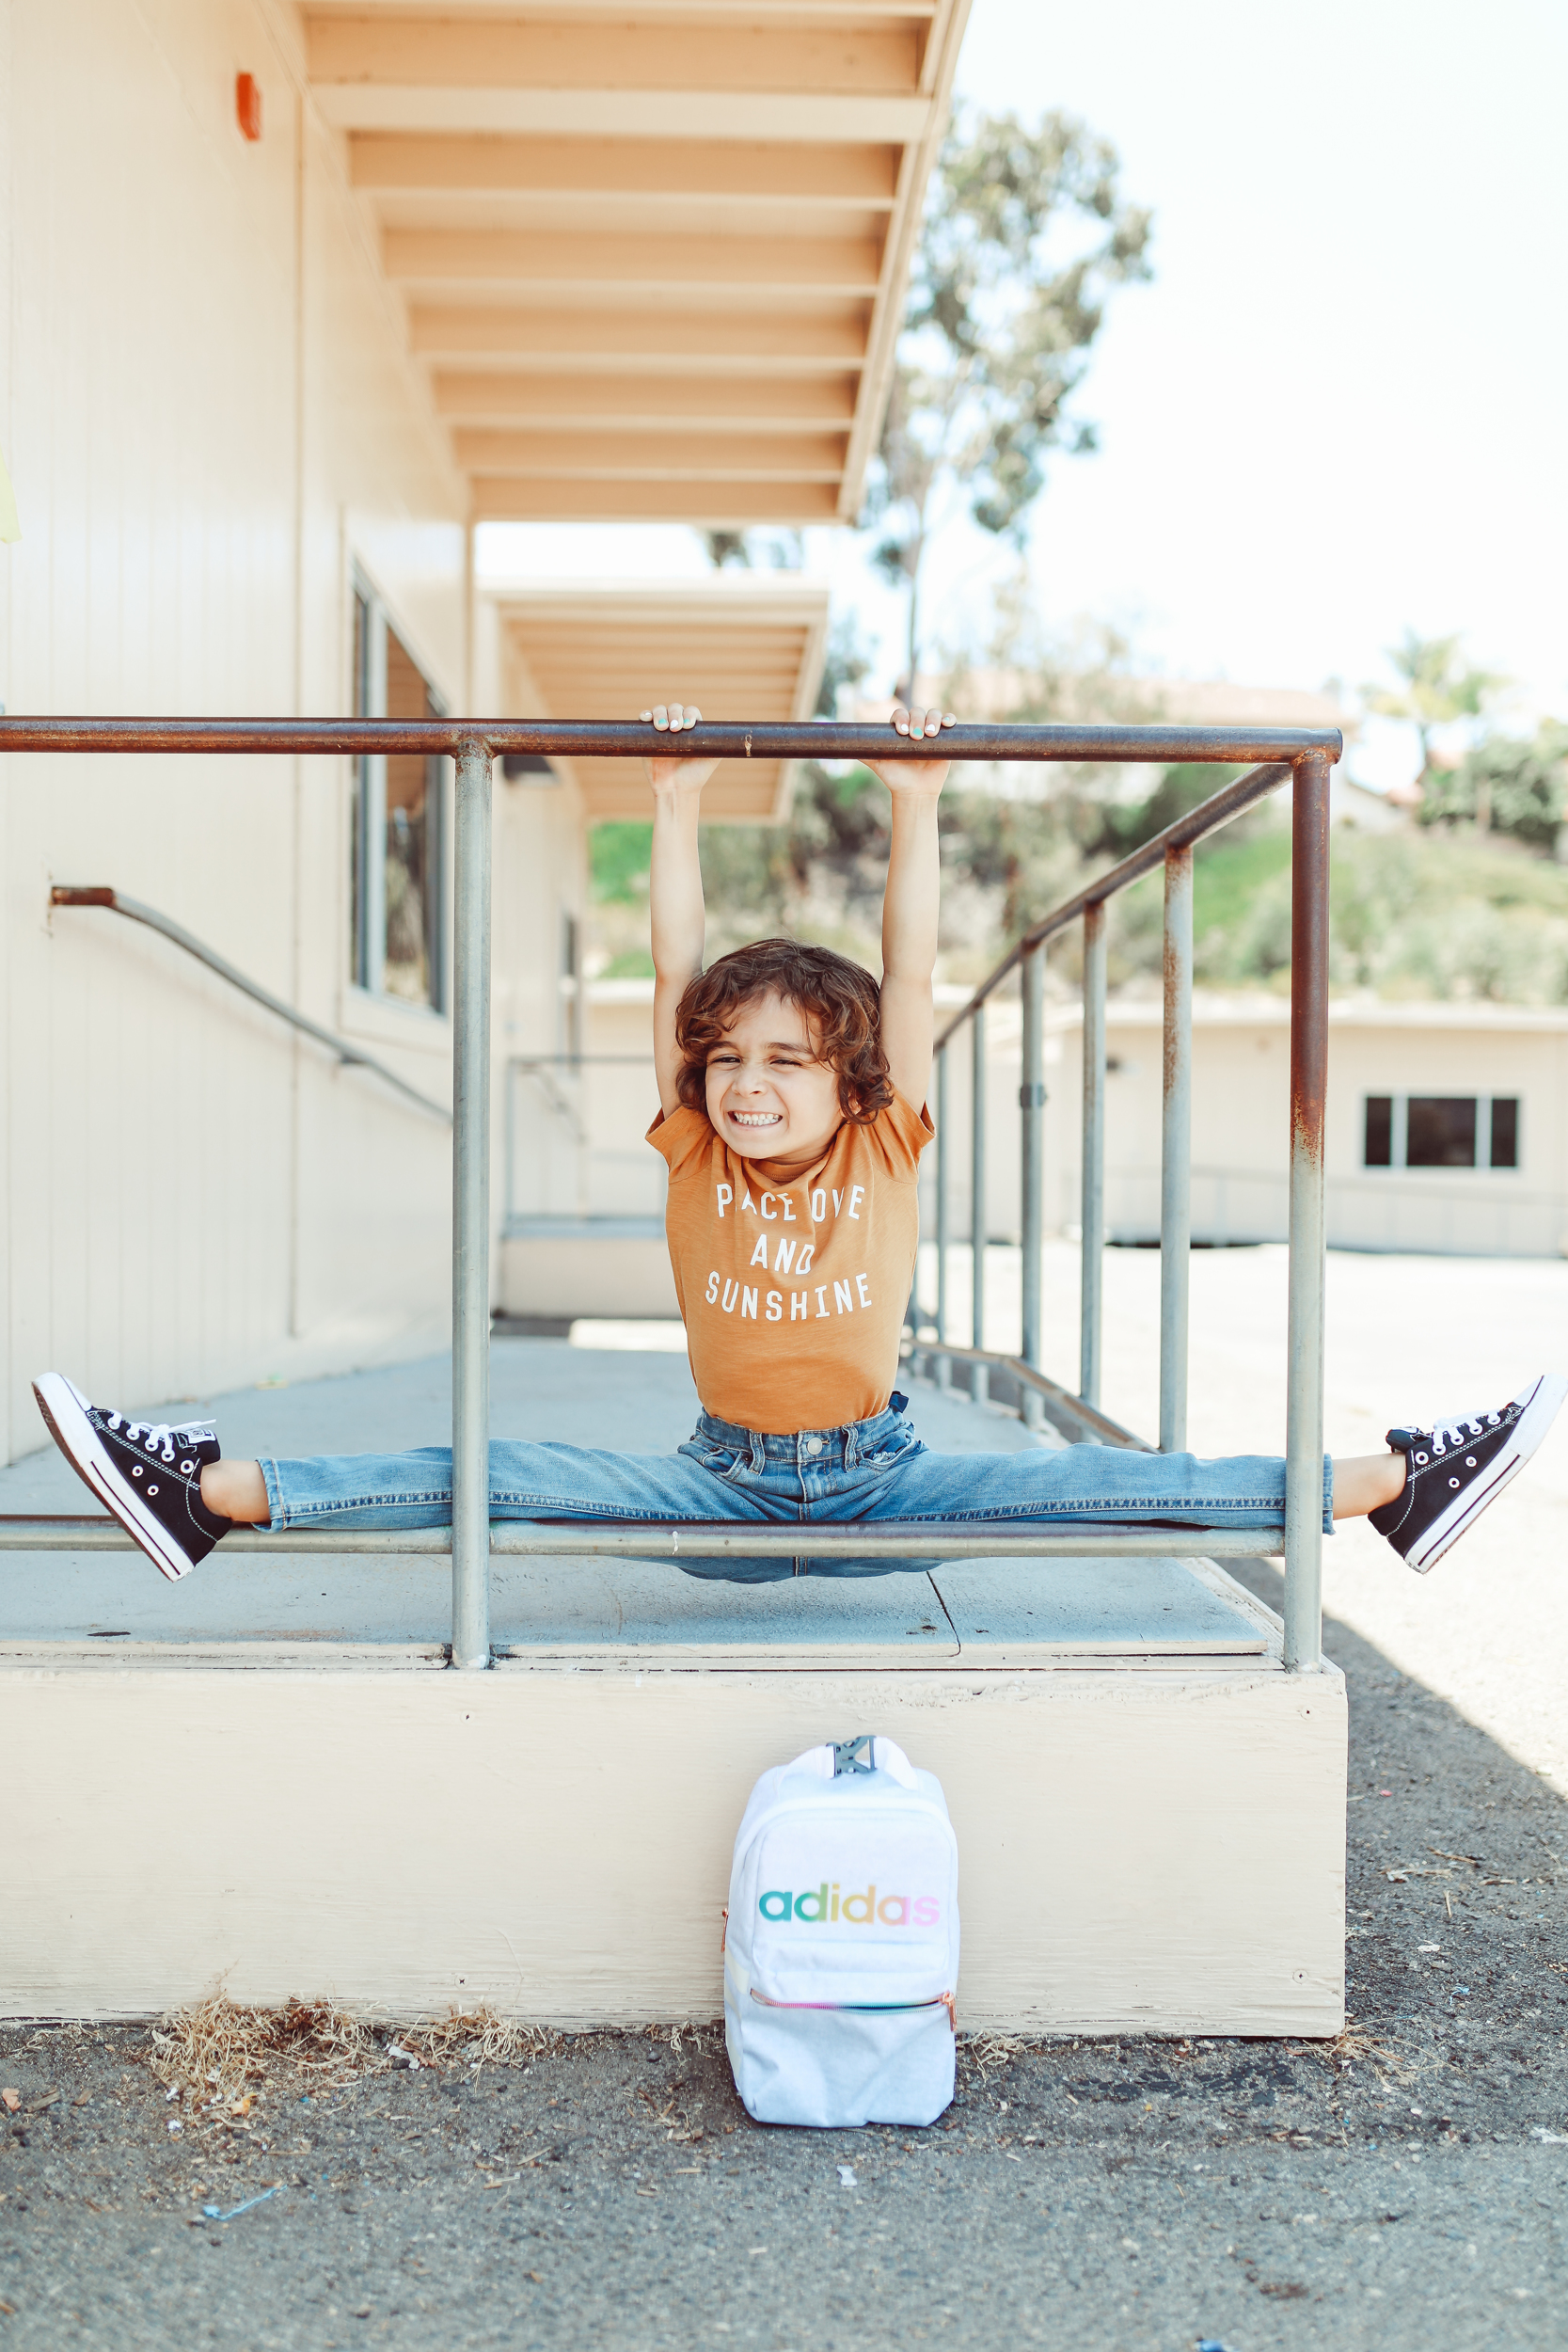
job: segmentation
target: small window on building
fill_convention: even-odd
[[[1408,1097],[1405,1162],[1406,1167],[1474,1168],[1476,1159],[1477,1098],[1420,1097]]]
[[[1518,1165],[1518,1119],[1519,1105],[1517,1098],[1493,1098],[1491,1102],[1490,1135],[1490,1165],[1493,1169],[1515,1169]]]
[[[357,761],[353,826],[352,870],[353,973],[357,986],[437,1011],[445,1008],[445,867],[443,761],[417,754],[363,756]],[[442,715],[439,701],[372,592],[361,587],[355,596],[354,701],[356,716],[420,719]]]
[[[1470,1168],[1512,1170],[1519,1166],[1519,1098],[1484,1096],[1449,1097],[1368,1095],[1364,1104],[1363,1165],[1369,1168]]]
[[[1388,1168],[1392,1163],[1392,1130],[1393,1098],[1389,1096],[1369,1097],[1366,1102],[1364,1165],[1370,1168]]]

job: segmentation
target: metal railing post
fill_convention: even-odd
[[[1323,1131],[1327,1076],[1329,891],[1328,849],[1329,759],[1314,753],[1295,764],[1292,790],[1292,843],[1290,1243],[1285,1534],[1284,1661],[1288,1672],[1314,1672],[1321,1666],[1324,1276]]]
[[[948,1116],[949,1108],[949,1054],[944,1046],[936,1054],[936,1192],[935,1236],[937,1256],[935,1326],[939,1343],[947,1339],[949,1219]]]
[[[987,1187],[985,1050],[985,1007],[977,1007],[971,1021],[972,1062],[971,1216],[972,1280],[972,1344],[976,1350],[985,1348],[985,1284],[987,1225]],[[989,1396],[989,1373],[983,1364],[971,1365],[972,1398],[978,1403]]]
[[[452,1334],[452,1667],[468,1671],[489,1667],[489,1520],[491,842],[491,755],[483,743],[468,740],[458,746],[454,854]]]
[[[1095,1406],[1100,1401],[1103,1302],[1105,1093],[1106,1072],[1106,908],[1102,901],[1086,907],[1084,919],[1080,1367],[1080,1397]]]
[[[1043,1175],[1044,1122],[1044,981],[1045,949],[1042,944],[1030,949],[1023,958],[1021,977],[1022,1017],[1021,1109],[1022,1357],[1032,1367],[1041,1369],[1042,1322]],[[1030,1427],[1038,1427],[1041,1419],[1037,1392],[1025,1390],[1022,1402],[1024,1419]]]
[[[1168,850],[1165,856],[1161,1226],[1160,1450],[1180,1452],[1186,1447],[1190,1251],[1193,920],[1193,849],[1188,847]]]

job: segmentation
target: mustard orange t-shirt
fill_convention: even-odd
[[[913,1276],[918,1237],[917,1163],[933,1132],[929,1118],[898,1096],[869,1123],[843,1122],[814,1168],[790,1177],[774,1173],[766,1160],[741,1158],[722,1142],[704,1112],[685,1107],[656,1119],[647,1138],[669,1163],[667,1238],[694,1379],[704,1409],[720,1419],[766,1434],[789,1434],[868,1419],[885,1409],[896,1376],[899,1340]]]

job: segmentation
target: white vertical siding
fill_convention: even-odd
[[[16,485],[24,539],[0,554],[0,697],[11,712],[335,713],[351,707],[349,579],[357,561],[452,710],[468,690],[464,498],[342,168],[341,140],[313,117],[285,16],[249,0],[0,0],[0,441]],[[341,760],[10,758],[0,783],[0,1047],[4,1059],[0,1237],[6,1363],[0,1446],[7,1459],[39,1442],[28,1376],[57,1361],[104,1397],[140,1404],[437,1342],[450,1296],[448,1136],[363,1073],[342,1070],[159,939],[103,913],[48,910],[50,882],[109,883],[165,911],[315,1019],[359,1035],[426,1093],[450,1093],[450,1034],[444,1019],[360,1000],[348,986],[348,771]],[[575,812],[556,806],[506,820],[506,848],[536,893],[580,891]],[[553,973],[554,948],[531,912],[501,931],[507,950]],[[247,144],[234,122],[234,75],[243,70],[262,85],[264,137]]]

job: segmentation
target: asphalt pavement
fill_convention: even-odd
[[[1350,2029],[1341,2042],[1070,2041],[1024,2049],[965,2042],[957,2104],[932,2129],[810,2133],[756,2127],[740,2108],[713,2027],[555,2041],[521,2064],[405,2067],[384,2034],[359,2062],[308,2072],[278,2059],[255,2082],[248,2114],[167,2100],[145,2027],[0,2029],[0,2086],[19,2102],[0,2122],[0,2347],[319,2352],[372,2343],[438,2352],[483,2346],[636,2352],[742,2343],[773,2352],[882,2352],[909,2343],[983,2347],[1014,2341],[1097,2352],[1364,2345],[1385,2352],[1561,2345],[1568,2292],[1567,1810],[1548,1782],[1339,1624],[1329,1645],[1352,1678]]]

